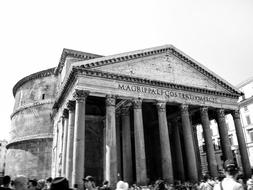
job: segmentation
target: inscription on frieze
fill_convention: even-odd
[[[150,94],[156,96],[165,96],[168,98],[172,98],[170,97],[186,100],[203,102],[207,102],[216,103],[218,102],[216,97],[202,95],[198,95],[189,93],[180,92],[172,90],[165,89],[152,87],[148,87],[139,85],[123,84],[118,84],[118,89],[126,91],[139,93]]]

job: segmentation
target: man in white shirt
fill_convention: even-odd
[[[243,186],[235,180],[236,177],[238,173],[238,169],[234,161],[230,160],[226,160],[224,164],[224,166],[226,178],[225,178],[219,183],[214,186],[214,190],[243,190]]]

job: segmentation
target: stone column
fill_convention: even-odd
[[[173,163],[177,166],[175,167],[176,169],[177,177],[179,177],[184,183],[185,179],[184,164],[183,160],[182,149],[180,135],[178,123],[178,119],[177,118],[172,120],[172,128],[173,128],[172,132],[172,136],[175,148],[175,163]]]
[[[237,138],[239,147],[239,151],[240,151],[242,167],[243,167],[243,172],[246,178],[250,178],[252,174],[251,172],[251,168],[247,151],[247,147],[245,141],[244,135],[243,132],[240,118],[240,114],[239,110],[234,110],[232,113],[232,114],[234,121]]]
[[[115,186],[116,188],[118,167],[117,164],[117,155],[116,136],[116,126],[115,119],[116,121],[115,112],[115,101],[116,103],[115,97],[111,96],[107,96],[106,99],[106,141],[106,152],[105,171],[106,169],[105,175],[106,173],[105,179],[108,180],[111,185],[111,186],[114,190]]]
[[[131,138],[130,118],[129,108],[130,107],[123,107],[121,111],[122,130],[122,140],[123,166],[123,177],[124,181],[128,182],[130,185],[133,184],[133,174],[132,157]]]
[[[121,129],[120,122],[120,117],[119,113],[116,113],[116,140],[117,144],[116,142],[117,148],[117,178],[118,182],[120,180],[122,180],[121,162],[121,132],[120,127]]]
[[[68,129],[67,144],[67,148],[66,165],[66,177],[69,181],[70,186],[72,186],[72,177],[73,159],[73,154],[74,136],[74,132],[75,114],[75,102],[73,101],[69,101],[67,104],[67,108],[69,111],[69,116]]]
[[[199,148],[199,146],[197,134],[197,126],[195,125],[192,126],[193,137],[193,141],[195,150],[196,160],[197,163],[201,163],[199,164],[197,164],[198,176],[199,179],[203,178],[202,177],[202,171],[201,158]]]
[[[198,180],[198,172],[196,160],[196,156],[194,146],[193,137],[190,120],[189,118],[188,105],[183,104],[181,105],[180,106],[181,110],[182,124],[182,129],[184,140],[184,144],[186,156],[187,167],[188,177],[190,181],[197,182]]]
[[[207,151],[207,155],[208,167],[210,174],[213,177],[217,177],[218,175],[218,173],[217,168],[218,168],[216,159],[215,154],[211,133],[210,124],[208,113],[208,108],[206,107],[201,107],[200,110],[201,120],[203,131],[204,138]]]
[[[228,134],[228,130],[226,124],[225,118],[224,109],[218,109],[217,112],[217,119],[218,127],[220,138],[221,146],[223,155],[225,158],[225,160],[224,161],[229,159],[232,160],[233,160],[233,155],[231,150],[231,146],[229,140]]]
[[[62,176],[66,177],[66,160],[67,144],[68,128],[68,111],[69,110],[65,109],[63,111],[63,121],[64,119],[63,123],[64,127],[63,136],[63,144],[62,159]]]
[[[156,104],[158,112],[159,130],[160,139],[161,149],[161,155],[162,167],[162,171],[163,179],[169,182],[169,183],[173,183],[174,181],[173,173],[173,169],[171,153],[170,141],[169,137],[167,121],[166,112],[166,102],[159,102]]]
[[[75,121],[74,132],[74,139],[73,160],[73,168],[72,179],[72,183],[78,185],[78,190],[83,188],[83,184],[82,179],[84,178],[85,168],[85,109],[86,99],[89,93],[88,91],[78,90],[76,89],[74,94],[74,98],[76,99]]]
[[[135,147],[136,167],[136,181],[137,185],[146,185],[147,181],[147,177],[146,160],[145,152],[144,133],[143,125],[142,108],[142,100],[140,99],[134,99],[133,102],[134,122],[134,127],[135,143]]]

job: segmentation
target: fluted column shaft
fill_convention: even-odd
[[[143,123],[142,108],[142,100],[140,99],[134,99],[133,102],[134,122],[134,127],[135,143],[135,147],[136,167],[136,181],[137,185],[146,185],[147,181],[147,177],[146,160],[145,150],[144,135]]]
[[[76,90],[74,94],[74,98],[76,99],[75,122],[74,131],[74,135],[73,164],[72,182],[73,184],[77,184],[78,188],[78,190],[83,188],[82,187],[82,183],[83,185],[82,179],[84,178],[85,168],[85,119],[85,115],[86,99],[88,95],[88,91]]]
[[[223,156],[224,154],[225,159],[224,161],[229,159],[232,160],[233,160],[233,155],[231,149],[231,145],[229,141],[228,132],[227,126],[226,125],[224,109],[218,109],[217,112],[217,119],[218,127],[220,138],[221,145]]]
[[[69,181],[70,186],[72,186],[72,177],[73,159],[73,154],[74,136],[74,132],[75,114],[75,103],[73,101],[69,101],[67,104],[67,107],[69,111],[68,130],[67,143],[67,147],[66,164],[66,177]]]
[[[184,143],[186,155],[187,168],[188,176],[189,180],[192,181],[197,182],[198,180],[198,171],[197,167],[196,158],[193,140],[193,136],[192,132],[191,125],[189,117],[188,107],[189,106],[184,104],[180,106],[181,110],[182,124],[182,128],[184,140]]]
[[[116,187],[117,179],[118,166],[117,165],[117,159],[116,132],[116,125],[115,106],[115,97],[111,96],[107,96],[106,101],[106,135],[105,139],[106,143],[106,150],[105,173],[105,179],[108,180],[111,185],[112,189]]]
[[[217,163],[215,155],[211,133],[210,124],[208,113],[208,108],[206,107],[202,107],[200,110],[201,117],[201,121],[203,129],[203,132],[205,143],[207,150],[207,154],[208,168],[211,176],[213,177],[217,177],[218,175],[217,167]]]
[[[166,103],[164,102],[158,102],[157,105],[158,114],[159,128],[160,141],[161,149],[161,153],[162,169],[163,179],[169,182],[169,183],[173,183],[174,182],[173,169],[171,153],[170,141],[169,137],[167,121],[166,112]]]
[[[237,138],[239,147],[239,151],[240,151],[242,167],[243,167],[243,172],[246,178],[250,178],[252,174],[251,169],[251,168],[247,151],[247,147],[245,141],[245,139],[243,133],[240,117],[240,113],[239,110],[234,110],[232,113],[232,114],[234,121]]]
[[[122,130],[122,149],[123,157],[122,155],[123,161],[123,179],[130,184],[134,183],[133,182],[133,174],[132,157],[131,138],[130,118],[129,108],[130,107],[123,107],[121,112]]]
[[[68,110],[64,109],[63,114],[64,124],[63,139],[63,144],[62,159],[62,176],[66,177],[66,162],[67,148],[67,144],[68,128]]]
[[[183,159],[181,141],[180,136],[178,123],[177,119],[173,119],[175,120],[172,120],[172,129],[173,127],[172,134],[173,134],[172,136],[175,148],[175,163],[174,163],[176,167],[176,171],[175,171],[177,175],[176,177],[180,179],[180,180],[184,182],[185,180],[184,164]]]

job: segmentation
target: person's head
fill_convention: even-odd
[[[27,190],[28,188],[27,186],[28,182],[28,178],[24,176],[17,176],[15,179],[13,185],[14,183],[15,190]]]
[[[37,180],[33,179],[35,180],[29,180],[28,185],[28,189],[31,190],[35,190],[37,186]]]
[[[46,185],[46,181],[43,179],[39,179],[41,180],[38,180],[37,188],[39,189],[43,189]]]
[[[209,178],[210,180],[210,176],[207,174],[203,176],[203,178],[204,182],[208,181]]]
[[[91,176],[85,176],[87,177],[83,178],[83,180],[85,188],[90,189],[97,187],[95,185],[95,181],[93,177]]]
[[[5,186],[9,186],[9,185],[11,181],[11,180],[10,176],[7,175],[3,177],[3,185]]]
[[[119,181],[118,181],[116,186],[116,190],[128,190],[129,186],[127,182]]]
[[[166,189],[165,184],[166,183],[162,180],[157,180],[155,183],[155,189],[158,190],[165,190]]]
[[[69,190],[69,184],[67,179],[63,177],[57,177],[53,179],[51,185],[50,190]]]
[[[238,168],[236,164],[233,160],[226,160],[224,163],[224,167],[226,175],[227,176],[231,176],[235,177],[238,172]]]
[[[53,181],[52,177],[48,177],[46,180],[46,185],[48,189],[51,187],[52,179]]]

